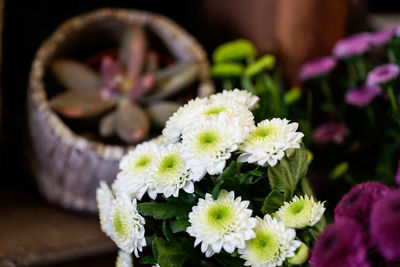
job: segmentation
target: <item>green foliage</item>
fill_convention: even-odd
[[[284,100],[287,105],[291,105],[299,100],[300,100],[301,96],[302,96],[302,92],[300,88],[299,87],[295,87],[291,89],[284,94]]]
[[[190,211],[187,206],[181,206],[171,203],[158,203],[148,202],[146,203],[139,203],[137,207],[138,210],[142,215],[147,216],[151,216],[156,219],[161,220],[175,218],[180,215],[189,213]]]
[[[243,67],[242,65],[238,63],[233,63],[229,62],[227,63],[219,63],[213,66],[212,67],[211,71],[213,76],[222,78],[225,77],[231,77],[236,76],[238,77],[242,75],[243,71]]]
[[[276,60],[275,56],[271,55],[266,55],[249,64],[246,68],[243,75],[251,77],[271,69],[275,66]]]
[[[272,190],[270,194],[266,197],[263,203],[263,205],[261,209],[261,213],[264,215],[266,214],[270,214],[274,212],[280,207],[282,206],[285,200],[285,197],[277,190]]]
[[[172,233],[177,233],[181,232],[186,231],[187,227],[191,226],[190,225],[189,221],[184,219],[180,219],[175,221],[171,224],[171,227]]]
[[[294,153],[288,158],[286,156],[279,161],[274,167],[268,166],[268,177],[270,182],[271,188],[279,191],[284,193],[285,200],[289,200],[292,198],[298,184],[301,179],[306,175],[308,168],[307,158],[308,158],[307,152],[304,145],[302,143],[300,149],[296,149]]]
[[[338,164],[334,167],[334,168],[330,174],[330,177],[333,179],[337,179],[343,176],[347,171],[349,166],[348,162],[342,162]]]
[[[159,264],[164,267],[181,267],[186,260],[190,255],[188,249],[181,246],[179,242],[175,241],[167,241],[161,238],[155,238],[152,245],[156,247],[157,252],[154,256]]]
[[[213,54],[213,61],[218,62],[235,61],[249,59],[254,58],[257,52],[254,46],[250,41],[243,39],[240,39],[223,44],[216,48]]]

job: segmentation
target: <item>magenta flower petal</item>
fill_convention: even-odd
[[[394,79],[399,75],[400,71],[400,68],[395,64],[390,63],[376,67],[368,73],[367,79],[366,83],[368,84],[366,85],[375,85],[388,82],[389,81]]]
[[[395,190],[393,190],[377,202],[372,209],[371,216],[371,225],[370,232],[372,239],[380,253],[388,260],[400,260],[400,188]]]
[[[371,33],[371,40],[372,44],[379,47],[385,45],[390,42],[392,38],[395,33],[395,28],[393,27],[388,27],[381,30]]]
[[[344,195],[337,205],[335,209],[335,220],[342,218],[348,218],[353,220],[357,222],[364,227],[365,230],[368,230],[369,226],[369,219],[372,208],[373,205],[390,191],[390,188],[385,185],[378,182],[370,181],[354,186],[349,192]]]
[[[323,57],[306,62],[301,68],[299,75],[300,80],[305,81],[310,79],[313,78],[321,76],[330,72],[336,67],[337,63],[336,59],[330,56],[326,56],[324,57]]]
[[[347,92],[345,97],[346,103],[357,106],[362,107],[366,106],[376,97],[382,93],[382,90],[380,86],[376,85],[363,85],[363,86],[356,88],[354,88],[348,91]]]
[[[313,132],[313,138],[317,144],[324,145],[322,144],[332,143],[341,144],[349,133],[347,126],[341,123],[333,122],[328,122],[317,127]]]
[[[344,218],[338,220],[333,224],[329,225],[319,237],[313,247],[310,262],[311,266],[316,267],[366,267],[370,266],[367,260],[367,247],[363,241],[364,239],[363,232],[359,224],[352,220]]]
[[[369,33],[359,33],[340,40],[336,43],[333,49],[333,53],[337,58],[342,59],[353,56],[360,55],[366,52],[370,49],[371,45],[371,37]]]
[[[395,182],[398,184],[396,185],[400,185],[400,158],[398,162],[398,166],[395,176]]]

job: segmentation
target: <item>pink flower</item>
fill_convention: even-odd
[[[395,175],[395,182],[398,184],[396,185],[400,185],[400,160],[399,158],[397,171]]]
[[[393,27],[388,27],[381,30],[371,33],[371,40],[372,44],[379,47],[385,45],[390,42],[392,38],[395,33],[395,28]]]
[[[305,81],[310,79],[313,78],[321,76],[330,72],[336,67],[337,63],[336,59],[330,56],[326,56],[324,57],[323,57],[306,62],[301,68],[299,75],[300,80]]]
[[[329,122],[321,125],[314,129],[313,134],[313,138],[315,142],[321,145],[329,143],[332,143],[341,144],[349,133],[347,126],[341,123],[335,122]]]
[[[376,67],[368,73],[367,79],[366,83],[368,84],[366,85],[375,85],[383,83],[385,83],[394,79],[399,75],[400,71],[400,68],[395,64],[390,63]]]
[[[357,106],[362,107],[367,106],[374,98],[382,93],[382,90],[380,86],[376,85],[363,85],[363,86],[349,90],[346,94],[345,99],[348,104]]]
[[[390,191],[390,188],[383,184],[373,181],[369,182],[365,182],[352,187],[350,191],[344,195],[337,205],[335,209],[335,220],[342,218],[348,218],[358,222],[359,224],[363,226],[366,231],[369,227],[369,219],[370,215],[373,205]]]
[[[358,55],[360,55],[366,52],[370,49],[371,45],[371,35],[368,33],[361,33],[353,35],[352,35],[344,39],[339,40],[335,45],[333,51],[333,53],[337,58],[342,59]]]
[[[400,189],[393,190],[375,204],[372,209],[370,220],[371,225],[370,230],[371,237],[379,252],[388,260],[400,260]]]
[[[324,232],[319,236],[312,250],[312,253],[310,261],[310,265],[314,267],[368,267],[371,265],[367,260],[367,247],[363,240],[364,240],[363,232],[359,224],[352,220],[351,219],[343,218],[325,228]]]

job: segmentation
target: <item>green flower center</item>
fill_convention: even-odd
[[[207,221],[209,225],[213,228],[218,230],[222,230],[230,226],[234,218],[234,215],[229,205],[217,203],[210,207],[207,213]]]
[[[276,134],[276,130],[273,126],[269,125],[271,126],[265,126],[257,127],[253,133],[251,134],[251,138],[257,140],[263,141],[269,138],[270,138]]]
[[[126,232],[125,225],[123,221],[124,221],[124,218],[122,214],[118,211],[117,210],[114,214],[113,222],[114,230],[120,238],[125,236]]]
[[[218,133],[210,130],[206,131],[204,131],[198,135],[197,140],[197,147],[199,151],[208,151],[212,149],[216,148],[220,141],[220,137]]]
[[[214,106],[204,112],[205,115],[217,115],[224,111],[226,111],[226,107],[222,106]]]
[[[172,154],[165,156],[160,162],[158,168],[158,173],[160,176],[167,177],[176,177],[176,175],[179,175],[183,167],[183,161],[181,158],[178,154]]]
[[[150,164],[152,160],[152,156],[148,155],[143,155],[137,159],[134,164],[134,167],[139,169],[144,168],[145,168]]]
[[[303,211],[305,204],[306,204],[304,200],[299,200],[301,201],[297,201],[291,204],[288,209],[288,212],[294,215],[295,215]]]
[[[273,233],[267,230],[257,231],[255,238],[249,241],[249,249],[254,256],[261,262],[266,263],[274,260],[277,255],[279,255],[280,250],[280,246],[279,242],[276,237]]]

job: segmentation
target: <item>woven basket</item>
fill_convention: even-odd
[[[163,16],[142,11],[106,8],[88,13],[71,19],[62,24],[42,45],[37,52],[32,65],[30,76],[28,94],[28,112],[30,131],[35,156],[33,166],[39,189],[50,202],[58,204],[65,208],[85,212],[96,212],[97,208],[95,194],[99,181],[104,180],[111,184],[117,172],[119,160],[130,147],[126,146],[109,145],[89,140],[73,132],[49,106],[45,85],[44,78],[49,65],[55,57],[64,56],[69,50],[83,47],[90,48],[86,39],[92,35],[113,40],[119,40],[123,33],[123,29],[130,25],[145,25],[162,40],[176,59],[183,60],[204,62],[199,75],[200,88],[211,88],[208,75],[209,69],[206,53],[198,42],[179,26],[169,19]]]

